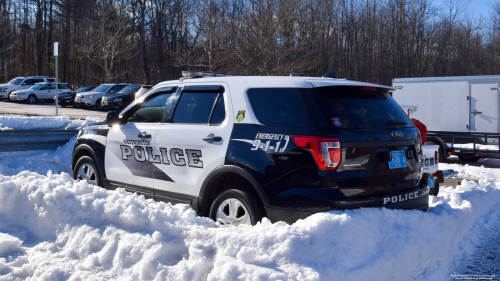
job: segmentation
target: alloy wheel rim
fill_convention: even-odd
[[[97,176],[94,168],[90,164],[86,163],[84,163],[80,168],[78,172],[77,179],[80,180],[86,181],[89,184],[97,185]]]
[[[35,99],[32,95],[30,98],[29,96],[29,101],[30,103],[34,103],[35,101]]]
[[[216,216],[216,221],[224,225],[232,225],[236,226],[242,224],[251,225],[251,219],[248,210],[244,204],[240,200],[233,198],[229,198],[225,200],[218,206]]]

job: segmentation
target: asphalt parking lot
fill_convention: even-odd
[[[55,116],[55,105],[52,103],[47,103],[29,104],[16,102],[0,101],[0,115],[25,116]],[[105,120],[107,112],[103,111],[98,111],[94,109],[84,109],[69,107],[63,108],[59,106],[58,113],[59,116],[67,116],[71,119],[84,119],[88,117],[99,118]]]

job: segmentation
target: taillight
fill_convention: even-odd
[[[332,171],[336,170],[340,163],[341,159],[341,150],[340,139],[333,137],[301,136],[303,135],[292,135],[291,137],[292,141],[298,148],[302,148],[310,151],[314,158],[320,170]]]
[[[435,163],[437,164],[439,161],[439,156],[437,155],[439,155],[437,151],[435,151]]]

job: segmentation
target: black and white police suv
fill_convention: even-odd
[[[86,127],[81,130],[74,149],[72,164],[74,178],[111,189],[120,187],[156,200],[190,204],[200,215],[209,217],[223,224],[254,224],[266,216],[272,221],[293,222],[317,212],[365,207],[383,207],[395,209],[428,209],[429,189],[422,178],[421,157],[421,138],[417,129],[389,94],[394,89],[384,86],[339,79],[296,76],[286,77],[267,77],[235,76],[187,72],[181,80],[162,82],[120,112],[109,112],[105,123]]]

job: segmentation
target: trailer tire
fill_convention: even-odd
[[[434,188],[430,188],[429,195],[433,196],[437,196],[439,192],[439,184],[436,180],[435,182],[435,186]]]
[[[459,154],[458,157],[462,162],[476,162],[481,158],[472,153],[465,153],[463,154]]]

